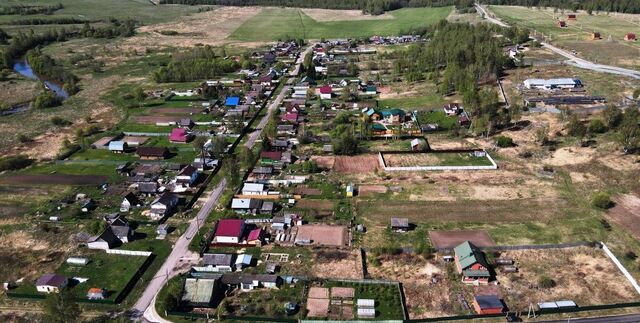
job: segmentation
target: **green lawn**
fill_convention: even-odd
[[[391,35],[409,31],[415,28],[427,26],[447,17],[451,11],[452,7],[441,7],[439,8],[406,8],[390,12],[394,19],[320,22],[313,19],[305,14],[301,9],[289,8],[263,8],[261,13],[251,18],[238,28],[229,38],[242,41],[271,41],[291,37],[311,39],[360,37],[376,35]]]
[[[438,110],[422,111],[418,113],[418,120],[422,125],[431,124],[438,124],[439,129],[448,130],[452,129],[458,122],[458,118],[455,116],[447,116],[445,112],[441,109]]]
[[[379,107],[396,107],[405,108],[413,110],[421,110],[425,109],[434,108],[442,105],[445,101],[442,96],[438,94],[433,93],[429,94],[417,96],[404,96],[399,98],[385,99],[378,100]]]
[[[374,284],[347,283],[331,281],[326,283],[325,283],[323,287],[353,287],[355,290],[355,299],[375,299],[376,320],[400,320],[404,319],[399,290],[396,285]]]
[[[58,174],[79,175],[102,175],[109,176],[112,180],[117,181],[122,178],[117,173],[115,169],[117,165],[106,165],[86,163],[87,164],[61,164],[49,163],[47,164],[42,164],[25,170],[20,172],[26,174],[50,174],[54,173]]]

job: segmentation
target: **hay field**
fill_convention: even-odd
[[[451,7],[442,7],[438,8],[406,8],[387,13],[393,18],[382,17],[382,19],[352,19],[337,21],[322,21],[327,19],[319,17],[319,10],[315,10],[308,16],[304,10],[295,8],[263,8],[259,14],[251,18],[239,27],[229,38],[233,40],[246,41],[271,41],[291,37],[311,39],[330,38],[348,38],[378,35],[386,35],[397,34],[404,31],[408,31],[413,28],[428,26],[448,16],[452,9]],[[320,19],[316,21],[313,17]]]

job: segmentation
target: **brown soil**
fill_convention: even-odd
[[[232,42],[226,39],[226,38],[245,22],[260,12],[262,8],[256,7],[220,7],[214,10],[182,17],[179,20],[166,23],[144,26],[138,29],[138,35],[125,40],[123,44],[126,47],[130,47],[142,51],[149,47],[192,47],[198,44],[210,45],[215,46]],[[160,33],[162,31],[177,31],[178,35],[167,36]],[[237,45],[243,45],[252,46],[257,44],[239,43]]]
[[[165,123],[172,122],[177,122],[180,118],[180,116],[137,116],[133,118],[136,123],[147,124]]]
[[[376,194],[383,194],[388,192],[387,187],[383,185],[360,185],[358,188],[358,195],[362,197],[371,195]]]
[[[612,220],[627,230],[636,238],[640,240],[640,199],[638,196],[631,194],[625,194],[614,197],[615,206],[609,210],[608,215]]]
[[[361,173],[374,172],[378,170],[380,166],[377,155],[364,155],[362,156],[336,156],[335,159],[334,170],[341,173]]]
[[[429,231],[429,238],[433,247],[438,249],[445,248],[452,248],[460,244],[465,241],[469,241],[479,247],[495,246],[495,244],[489,235],[487,231],[481,230],[467,230],[463,231]]]
[[[387,13],[380,15],[375,16],[371,15],[363,14],[361,10],[342,10],[326,9],[304,8],[306,9],[301,9],[303,13],[307,15],[313,19],[320,22],[335,21],[342,21],[365,20],[377,20],[396,19],[393,15]]]
[[[330,278],[363,279],[359,253],[358,251],[353,251],[349,252],[343,251],[324,251],[321,253],[316,253],[314,258],[313,271],[316,277],[321,278]],[[329,258],[322,255],[330,252]],[[333,292],[331,297],[336,297]]]
[[[348,237],[347,228],[343,226],[325,225],[317,224],[301,225],[298,228],[297,238],[306,239],[311,241],[312,245],[333,246],[340,247],[348,244]]]

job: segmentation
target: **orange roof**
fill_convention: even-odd
[[[104,291],[100,288],[90,288],[88,291],[88,293],[101,293]]]

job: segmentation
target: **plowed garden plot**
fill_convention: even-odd
[[[374,155],[366,155],[362,156],[336,156],[334,166],[333,164],[333,169],[338,172],[343,173],[365,173],[374,172],[380,168],[378,157]]]
[[[347,245],[348,241],[347,227],[343,226],[326,225],[314,224],[310,224],[308,225],[303,225],[298,227],[298,231],[296,239],[311,241],[311,245],[334,246],[338,247]]]
[[[52,174],[50,175],[14,175],[0,178],[0,183],[7,184],[38,184],[81,185],[93,185],[105,183],[109,180],[109,177],[97,175],[68,175]]]
[[[315,253],[313,265],[313,271],[318,278],[332,278],[363,279],[362,266],[360,260],[359,251],[351,251],[351,252],[335,250],[322,250]],[[340,298],[353,297],[353,296],[344,295],[344,289],[337,288],[338,293],[337,294],[333,291],[333,287],[331,296]],[[353,292],[353,288],[349,290]]]
[[[467,230],[463,231],[429,231],[429,238],[433,247],[437,249],[446,249],[453,248],[465,241],[469,241],[479,247],[495,246],[495,244],[487,232],[483,230]]]
[[[608,215],[612,220],[630,232],[635,238],[640,239],[640,199],[638,196],[630,194],[621,195],[614,198],[615,206],[609,210]]]
[[[383,185],[360,185],[358,188],[358,195],[362,197],[371,195],[376,194],[382,194],[387,193],[387,187]]]
[[[566,203],[558,199],[541,201],[536,199],[520,199],[516,200],[495,200],[491,201],[481,200],[447,201],[408,201],[396,200],[374,201],[356,201],[358,213],[368,220],[380,225],[386,226],[389,222],[391,217],[395,217],[400,214],[404,217],[408,218],[411,223],[438,222],[468,222],[483,223],[520,222],[530,220],[540,221],[554,217],[560,212]]]
[[[182,115],[192,113],[198,113],[202,111],[204,109],[194,107],[191,107],[187,108],[157,108],[151,109],[151,111],[150,112],[156,115]]]
[[[180,118],[180,116],[135,116],[134,119],[136,123],[147,124],[165,123],[172,122],[177,122]]]

